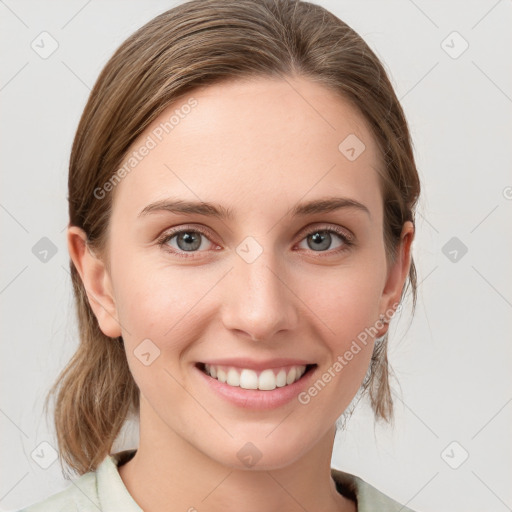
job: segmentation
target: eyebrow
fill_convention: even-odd
[[[138,217],[142,217],[154,213],[165,212],[195,214],[219,218],[220,220],[229,219],[233,219],[234,215],[232,210],[219,205],[207,202],[196,201],[171,200],[165,199],[152,203],[147,206],[139,213]],[[293,218],[322,213],[327,213],[342,209],[346,209],[364,212],[371,218],[370,210],[361,203],[353,199],[341,197],[329,197],[327,198],[314,200],[296,205],[290,212]]]

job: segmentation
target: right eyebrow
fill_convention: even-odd
[[[232,219],[233,215],[232,211],[221,206],[206,202],[200,202],[177,200],[163,200],[152,203],[147,206],[139,213],[138,217],[140,217],[154,213],[165,211],[173,213],[185,213],[216,217],[220,219]]]

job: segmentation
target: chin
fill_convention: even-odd
[[[230,447],[214,457],[218,462],[233,469],[254,471],[261,470],[275,470],[284,468],[292,464],[302,457],[309,447],[303,433],[294,430],[293,434],[284,429],[279,434],[271,429],[260,429],[259,435],[240,435],[230,441]],[[310,443],[312,448],[314,443]],[[272,432],[269,436],[268,432]]]

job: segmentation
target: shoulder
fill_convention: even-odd
[[[339,492],[347,497],[357,501],[357,512],[373,512],[377,510],[380,512],[415,512],[387,496],[369,484],[359,477],[333,468],[331,468],[331,474],[334,481]]]
[[[24,508],[18,512],[87,512],[92,511],[96,512],[100,509],[97,491],[97,477],[96,472],[89,472],[76,479],[65,489],[48,497],[42,501],[35,503]]]
[[[135,450],[126,450],[112,455],[108,455],[98,467],[96,471],[89,472],[72,481],[66,489],[50,496],[44,500],[25,507],[17,512],[113,512],[120,510],[127,512],[142,512],[129,494],[123,483],[118,471],[118,464],[122,463],[133,456]]]

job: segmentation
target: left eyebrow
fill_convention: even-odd
[[[368,208],[363,204],[353,199],[342,197],[331,197],[329,198],[314,200],[300,204],[294,207],[291,212],[292,216],[302,216],[323,213],[327,213],[341,209],[352,209],[358,211],[365,212],[371,220],[371,214]]]
[[[195,214],[219,218],[220,219],[233,219],[233,211],[220,205],[206,202],[201,202],[177,200],[163,200],[152,203],[147,206],[139,213],[138,217],[140,217],[159,212],[166,211],[173,213],[180,213]],[[341,209],[349,209],[364,212],[371,218],[370,210],[361,203],[353,199],[341,197],[331,197],[327,198],[314,200],[296,205],[290,212],[293,217],[304,216],[322,213],[327,213]]]

